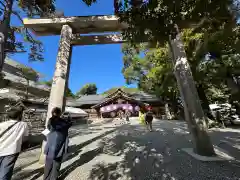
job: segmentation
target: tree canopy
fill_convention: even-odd
[[[32,81],[37,82],[39,79],[40,78],[39,73],[38,73],[33,69],[32,68],[21,65],[22,66],[18,66],[19,72],[21,77],[22,77],[27,81]]]
[[[58,17],[58,13],[56,10],[56,0],[0,0],[0,15],[2,15],[1,23],[0,28],[0,32],[2,32],[5,37],[4,47],[2,56],[5,58],[6,54],[19,53],[23,53],[28,52],[29,56],[29,61],[44,61],[43,55],[43,51],[44,51],[42,43],[34,37],[28,29],[23,27],[23,20],[22,17],[28,17],[32,18],[37,17]],[[22,23],[22,26],[13,26],[11,22],[11,16],[16,16],[20,23]],[[82,0],[85,4],[89,6],[96,2],[96,0]],[[20,35],[22,38],[15,38]]]
[[[105,94],[106,94],[106,95],[114,93],[116,91],[118,90],[116,89],[120,89],[119,88],[123,90],[124,92],[128,93],[132,93],[139,92],[139,89],[137,88],[130,88],[124,86],[120,87],[114,87],[102,93]]]
[[[197,87],[200,98],[202,102],[203,107],[207,112],[209,103],[213,103],[217,102],[222,103],[231,101],[231,97],[239,102],[238,96],[240,91],[239,87],[239,67],[240,63],[239,54],[240,50],[238,44],[239,32],[238,28],[222,29],[213,33],[197,33],[192,29],[187,29],[183,30],[182,35],[186,52]],[[124,65],[122,72],[128,84],[137,83],[139,88],[147,92],[150,92],[162,97],[169,103],[180,102],[179,96],[180,97],[177,86],[177,83],[174,76],[171,60],[171,54],[167,45],[159,45],[155,48],[149,48],[148,44],[142,44],[133,46],[129,44],[124,44],[122,48]]]
[[[151,42],[154,44],[159,43],[163,44],[168,41],[170,34],[173,38],[179,30],[177,29],[183,30],[181,29],[193,27],[197,31],[202,31],[206,30],[214,32],[218,29],[223,26],[231,26],[232,23],[235,23],[238,18],[238,9],[239,3],[233,0],[223,0],[220,2],[216,0],[211,1],[205,0],[181,0],[177,1],[159,0],[136,1],[134,0],[114,0],[115,9],[115,13],[119,16],[121,21],[128,23],[129,27],[122,33],[125,39],[132,43],[141,42]]]
[[[29,91],[30,83],[31,81],[36,82],[38,82],[39,78],[40,78],[39,73],[37,73],[34,69],[21,65],[20,65],[17,67],[19,71],[18,72],[20,76],[21,78],[22,76],[24,82],[20,82],[22,83],[23,86],[24,84],[25,90],[25,99],[28,99],[29,97]]]
[[[10,54],[15,53],[21,52],[19,53],[28,52],[29,54],[29,61],[43,61],[43,47],[41,42],[34,38],[34,37],[30,31],[22,26],[13,26],[11,23],[11,15],[18,17],[19,22],[23,24],[23,20],[22,17],[27,15],[29,17],[38,17],[44,14],[48,13],[52,13],[55,11],[54,0],[43,0],[39,1],[23,0],[0,0],[0,10],[1,14],[3,14],[1,22],[1,26],[0,31],[4,34],[5,38],[4,53]],[[16,35],[21,35],[23,38],[16,38]]]
[[[97,88],[96,84],[92,83],[91,83],[84,85],[76,94],[76,96],[87,95],[92,95],[97,94]]]
[[[71,89],[68,87],[66,91],[66,97],[68,97],[75,98],[75,96]],[[44,81],[40,83],[43,84],[49,87],[50,88],[51,88],[53,80],[48,80],[50,81]]]

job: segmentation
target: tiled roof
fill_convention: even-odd
[[[28,67],[24,65],[7,57],[6,56],[4,65],[3,67],[4,79],[11,81],[15,83],[20,83],[24,85],[27,85],[27,83],[25,79],[19,75],[17,70],[19,65],[20,66]],[[39,83],[33,81],[29,81],[29,85],[32,87],[43,90],[48,91],[50,91],[50,88],[48,86],[39,84]],[[8,67],[10,66],[14,68],[15,68],[14,72],[9,72],[9,68],[8,70],[7,65]]]
[[[27,83],[25,79],[21,77],[14,75],[10,73],[2,71],[4,72],[4,79],[8,80],[15,83],[20,83],[24,85],[27,85]],[[50,91],[50,88],[48,86],[39,84],[38,83],[33,81],[29,81],[29,86],[43,90],[48,91]]]
[[[15,89],[9,88],[3,88],[5,89],[0,89],[0,99],[7,99],[15,101],[24,100],[25,93],[26,92]],[[48,102],[48,98],[41,98],[37,97],[30,93],[28,94],[29,98],[28,101],[32,102],[43,103],[47,104]]]
[[[87,104],[90,105],[94,105],[99,103],[104,100],[106,96],[102,95],[86,95],[82,96],[79,98],[75,100],[71,100],[67,101],[67,105],[70,106],[79,106]]]
[[[22,64],[7,57],[5,59],[5,64],[8,64],[14,67],[21,66],[23,66],[23,64]]]
[[[104,95],[85,95],[75,100],[68,100],[67,103],[68,106],[72,106],[75,107],[83,105],[93,105],[93,106],[103,102],[104,100],[105,102],[108,98],[108,96]],[[148,102],[155,102],[160,101],[162,100],[154,95],[149,94],[144,92],[137,92],[139,93],[135,93],[129,94],[129,96],[139,101]]]

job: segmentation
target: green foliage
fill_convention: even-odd
[[[92,83],[91,83],[84,85],[76,94],[76,96],[85,95],[92,95],[97,94],[97,88],[96,84]]]
[[[16,53],[23,53],[28,52],[29,56],[29,61],[43,61],[43,48],[42,43],[34,38],[30,32],[26,28],[18,26],[19,27],[15,27],[11,25],[11,17],[12,15],[17,17],[19,21],[23,24],[23,20],[22,17],[27,15],[29,17],[38,17],[42,15],[48,13],[53,13],[55,9],[53,0],[39,0],[35,1],[29,0],[0,0],[0,10],[3,15],[2,25],[1,30],[4,33],[6,41],[5,44],[5,53],[9,54]],[[22,36],[22,40],[16,39],[16,35]]]
[[[51,88],[53,81],[54,80],[50,80],[48,81],[43,81],[39,83],[45,85],[50,88]]]
[[[25,87],[25,99],[28,99],[29,97],[29,93],[30,81],[38,82],[39,78],[39,74],[33,69],[22,65],[20,65],[17,67],[19,71],[18,72],[20,76],[21,77],[23,78],[25,82],[22,82]]]
[[[68,87],[66,91],[66,97],[76,98],[75,97],[75,96],[72,92],[70,88]],[[54,80],[50,80],[48,81],[44,81],[40,83],[43,84],[49,87],[50,88],[51,88],[53,81]]]
[[[115,13],[120,17],[120,20],[129,24],[129,27],[123,33],[124,38],[130,42],[135,44],[137,42],[145,42],[147,41],[153,43],[153,47],[158,43],[165,44],[168,40],[170,35],[174,37],[178,31],[176,25],[181,29],[188,28],[194,25],[195,29],[199,31],[207,30],[214,32],[223,25],[227,26],[238,18],[238,13],[236,9],[238,9],[238,3],[233,0],[223,0],[220,2],[217,0],[210,1],[206,0],[180,0],[176,1],[162,0],[148,0],[144,1],[128,0],[114,0],[115,9]]]
[[[28,17],[31,17],[40,16],[40,17],[48,15],[55,12],[55,0],[17,0],[18,6],[25,12],[26,12]]]
[[[20,76],[22,77],[27,81],[31,81],[29,80],[36,82],[39,80],[39,75],[34,69],[24,66],[20,65],[22,66],[18,66],[19,72],[20,72]]]
[[[75,98],[75,96],[69,87],[68,89],[67,87],[66,94],[67,97]]]
[[[239,70],[240,61],[238,44],[239,34],[237,26],[236,28],[224,29],[220,29],[219,31],[212,33],[207,32],[201,33],[197,33],[192,29],[186,29],[182,31],[182,39],[183,39],[186,52],[193,74],[194,79],[196,83],[200,98],[203,104],[203,108],[207,111],[209,103],[213,103],[217,102],[224,103],[229,101],[230,99],[239,101],[239,96],[240,92],[239,87]],[[179,94],[176,81],[174,75],[171,60],[171,53],[170,53],[167,45],[159,45],[155,48],[150,48],[146,45],[133,45],[128,44],[123,46],[122,50],[124,55],[123,59],[124,63],[123,74],[127,83],[131,84],[133,83],[137,83],[141,89],[147,92],[154,93],[158,96],[161,96],[166,101],[173,104],[179,101]],[[208,54],[212,55],[206,58]]]
[[[16,16],[23,26],[23,21],[22,17],[28,17],[32,18],[39,17],[57,17],[57,13],[54,11],[56,10],[55,3],[56,0],[0,0],[0,15],[3,15],[3,19],[1,22],[2,26],[0,29],[4,33],[6,41],[5,44],[5,49],[4,53],[6,54],[19,53],[23,53],[28,52],[29,58],[28,56],[29,61],[44,61],[43,54],[44,50],[43,49],[43,44],[35,38],[29,30],[23,27],[15,27],[11,25],[11,15]],[[84,3],[89,6],[96,2],[96,0],[83,0]],[[21,35],[23,40],[16,39],[16,35]]]
[[[139,92],[139,89],[137,88],[130,88],[124,86],[120,87],[115,87],[108,90],[102,93],[108,95],[114,93],[116,91],[118,90],[116,89],[120,89],[119,88],[123,90],[124,92],[129,93],[134,93]]]

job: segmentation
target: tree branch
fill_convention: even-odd
[[[24,24],[23,20],[19,14],[17,13],[19,12],[13,11],[11,12],[20,20],[22,24]],[[24,28],[26,32],[26,33],[31,39],[33,43],[35,41],[31,34],[29,33],[28,29]]]
[[[6,5],[2,2],[0,0],[0,4],[5,8],[6,8]]]

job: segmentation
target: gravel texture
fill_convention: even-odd
[[[231,156],[235,157],[235,161],[207,162],[202,162],[193,158],[181,150],[181,148],[188,148],[193,146],[190,134],[185,123],[180,121],[165,121],[155,120],[153,125],[154,131],[149,133],[144,126],[139,125],[136,119],[131,119],[131,124],[126,124],[123,122],[116,124],[116,120],[107,124],[103,124],[90,127],[84,130],[84,135],[75,128],[75,135],[71,138],[70,151],[71,153],[66,161],[62,164],[61,178],[68,180],[240,180],[240,161],[239,144],[240,130],[227,129],[223,131],[216,129],[210,131],[210,135],[215,145],[227,151]],[[23,153],[18,160],[15,170],[19,167],[20,162],[26,165],[15,174],[14,179],[31,180],[42,179],[42,169],[38,168],[37,164],[31,165],[37,158],[29,158],[36,156],[40,152],[37,149],[30,152]],[[26,167],[29,163],[32,168]],[[82,144],[85,138],[86,143]]]

